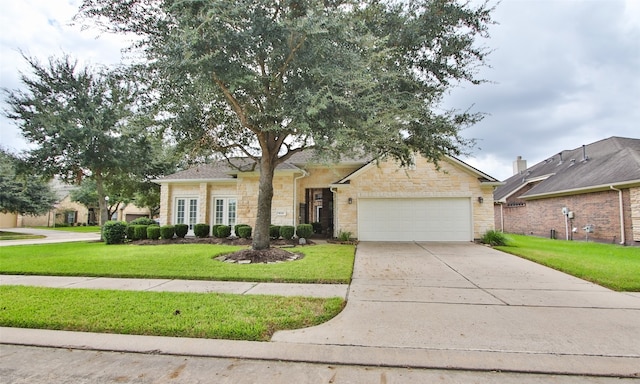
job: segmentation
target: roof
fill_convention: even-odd
[[[230,160],[235,166],[231,166],[227,160],[221,160],[211,163],[198,165],[161,178],[155,181],[159,183],[172,181],[173,182],[199,180],[214,181],[234,180],[239,172],[249,172],[253,170],[254,162],[248,158],[235,158]],[[279,171],[298,171],[302,172],[301,168],[311,164],[330,164],[321,159],[312,151],[302,151],[294,154],[288,159],[275,168]],[[345,158],[341,159],[340,164],[366,164],[369,160],[365,159],[349,158]]]
[[[640,139],[616,137],[612,137],[570,150],[565,150],[505,180],[505,184],[494,191],[494,201],[503,201],[528,184],[537,183],[532,188],[521,196],[522,199],[531,199],[563,194],[573,194],[619,186],[636,184],[640,185]]]

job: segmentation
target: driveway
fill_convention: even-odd
[[[390,349],[405,350],[440,352],[455,365],[455,356],[463,354],[469,359],[496,359],[494,369],[502,369],[499,359],[510,358],[512,367],[520,365],[522,370],[546,370],[544,364],[566,366],[568,371],[593,368],[602,373],[621,370],[629,374],[640,374],[640,295],[629,293],[618,293],[551,269],[486,247],[469,243],[375,243],[365,242],[358,245],[353,278],[345,310],[331,321],[316,327],[292,331],[277,332],[272,339],[277,342],[331,345],[381,347],[389,354]]]
[[[0,241],[0,246],[23,245],[69,242],[86,241],[96,241],[100,240],[100,233],[82,233],[34,228],[4,228],[2,229],[11,232],[45,236],[44,238],[36,239],[8,240],[4,240]]]

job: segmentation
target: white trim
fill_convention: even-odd
[[[235,225],[238,224],[238,204],[239,198],[235,195],[215,195],[211,196],[210,209],[210,231],[212,231],[213,226],[217,224],[216,221],[216,208],[217,210],[216,200],[223,200],[223,225],[231,225],[232,235],[236,235],[234,231],[235,231]],[[229,221],[229,204],[230,200],[235,200],[235,213],[234,222],[232,225]]]
[[[184,213],[184,224],[188,224],[190,227],[187,235],[193,235],[193,230],[192,226],[197,224],[199,216],[200,207],[199,206],[199,197],[196,195],[175,195],[174,198],[173,211],[172,220],[172,224],[178,224],[178,200],[185,200]],[[190,224],[191,212],[191,201],[196,200],[195,209],[195,222]]]
[[[540,193],[531,195],[524,195],[520,196],[521,199],[526,200],[531,200],[544,198],[561,196],[566,195],[571,195],[604,191],[609,190],[611,186],[624,189],[634,187],[640,185],[640,180],[631,180],[629,181],[624,181],[616,183],[612,183],[600,185],[590,186],[564,190]]]

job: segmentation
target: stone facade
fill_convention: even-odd
[[[298,225],[301,221],[300,205],[306,202],[306,191],[312,189],[331,190],[334,230],[334,237],[341,230],[350,232],[357,238],[357,199],[367,197],[395,197],[399,198],[432,197],[462,197],[470,199],[473,213],[473,235],[478,239],[487,229],[493,229],[493,184],[489,183],[485,185],[480,182],[478,173],[450,159],[442,160],[439,171],[423,157],[417,157],[416,166],[409,169],[401,169],[395,162],[384,162],[366,165],[362,163],[330,165],[310,165],[304,168],[276,170],[273,182],[274,196],[272,203],[272,223],[276,225]],[[161,199],[160,224],[175,223],[175,203],[177,198],[198,199],[198,222],[212,224],[214,217],[214,201],[216,197],[237,199],[237,222],[255,226],[257,214],[257,203],[259,176],[258,172],[239,172],[234,179],[161,181]],[[356,175],[347,182],[338,183],[350,175]]]

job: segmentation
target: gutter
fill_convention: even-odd
[[[294,228],[294,236],[296,236],[297,229],[297,225],[296,224],[297,218],[296,214],[298,213],[296,208],[298,204],[297,199],[297,181],[309,175],[309,173],[305,170],[301,168],[299,169],[302,171],[302,175],[297,177],[294,177],[293,194],[293,215],[292,219],[293,223],[292,224]]]
[[[612,185],[610,185],[610,189],[618,192],[619,198],[619,212],[620,216],[621,236],[621,240],[620,244],[625,246],[626,240],[625,235],[624,218],[623,203],[623,199],[622,190],[616,188]]]

